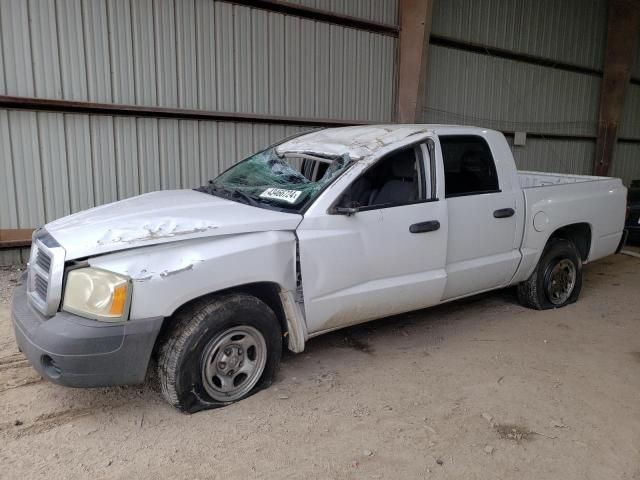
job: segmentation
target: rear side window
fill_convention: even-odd
[[[470,135],[452,135],[439,137],[443,155],[445,178],[445,197],[451,197],[496,192],[500,190],[494,161],[488,145],[482,137]]]

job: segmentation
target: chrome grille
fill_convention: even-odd
[[[28,293],[30,302],[38,311],[47,316],[52,316],[57,310],[61,300],[62,280],[64,269],[65,251],[49,234],[41,231],[36,235],[32,244],[31,258],[29,263],[28,284]]]
[[[48,279],[46,279],[39,274],[35,273],[35,291],[42,300],[46,301],[47,297],[48,285]]]
[[[35,255],[35,264],[37,265],[39,272],[38,271],[34,273],[34,290],[43,302],[47,302],[48,285],[51,267],[51,257],[49,253],[42,248],[33,247],[37,248]]]
[[[51,258],[49,254],[43,250],[39,249],[36,254],[36,261],[37,265],[43,269],[44,271],[48,272],[50,271],[51,263]]]

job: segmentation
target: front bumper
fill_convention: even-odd
[[[66,312],[59,312],[52,317],[46,319],[27,302],[26,279],[24,275],[14,293],[11,312],[17,345],[41,376],[57,384],[75,387],[96,387],[143,383],[153,347],[162,324],[162,318],[155,318],[130,321],[114,324],[86,319]]]

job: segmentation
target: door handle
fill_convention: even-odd
[[[410,233],[422,233],[435,231],[440,228],[440,222],[436,220],[422,222],[411,225],[409,229]]]
[[[515,214],[515,210],[512,208],[506,208],[502,209],[494,210],[493,214],[494,218],[507,218],[512,216]]]

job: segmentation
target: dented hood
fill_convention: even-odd
[[[67,261],[75,259],[137,247],[197,238],[274,230],[295,230],[303,216],[254,207],[192,190],[175,190],[149,193],[91,209],[68,216],[47,224],[44,228],[65,248]]]

